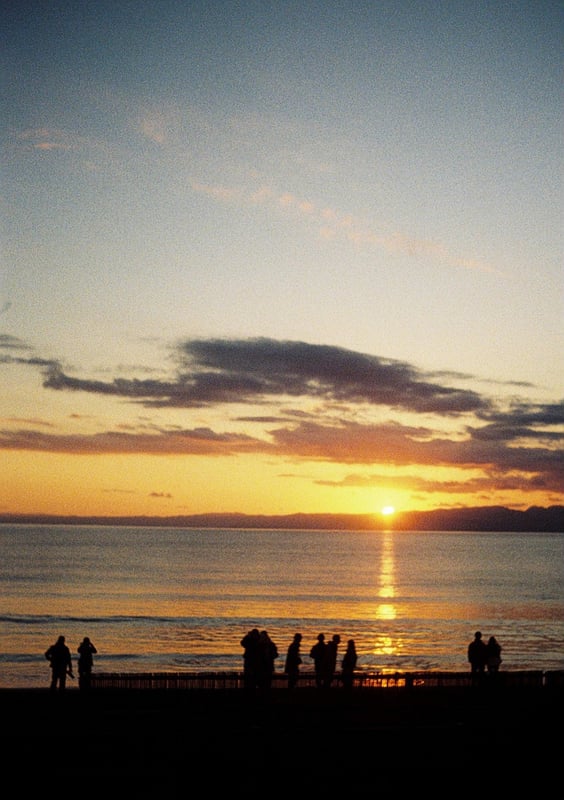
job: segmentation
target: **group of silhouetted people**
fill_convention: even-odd
[[[51,676],[50,691],[65,691],[67,676],[74,678],[72,663],[71,651],[66,644],[65,637],[61,635],[54,644],[49,647],[45,653],[45,658],[50,662]],[[90,687],[90,681],[93,664],[93,655],[97,653],[97,649],[88,637],[84,637],[77,650],[79,655],[78,662],[79,688],[87,691]]]
[[[314,665],[315,683],[318,688],[330,688],[338,674],[343,688],[352,688],[358,658],[354,639],[349,639],[341,661],[341,671],[337,674],[338,650],[341,640],[339,635],[335,633],[328,642],[321,632],[309,653]],[[252,628],[240,641],[244,651],[244,687],[248,689],[270,689],[275,671],[275,661],[280,652],[266,630]],[[480,631],[476,631],[473,639],[468,646],[467,655],[472,675],[476,682],[487,672],[493,674],[497,673],[502,662],[500,644],[493,635],[485,642]],[[50,687],[51,691],[65,691],[67,676],[74,678],[71,653],[63,636],[59,636],[56,642],[47,649],[45,656],[50,663],[52,673]],[[87,636],[77,648],[79,684],[81,690],[89,690],[94,655],[98,650]],[[296,633],[287,649],[284,667],[289,689],[295,688],[298,682],[302,660],[300,649],[302,641],[302,633]]]
[[[484,640],[481,631],[476,631],[473,639],[468,646],[468,659],[473,677],[477,680],[487,672],[493,674],[497,673],[502,662],[501,653],[502,648],[494,635],[490,636],[486,644]]]
[[[317,688],[329,688],[332,684],[336,673],[338,648],[341,640],[339,634],[334,634],[329,642],[325,642],[325,635],[321,633],[317,636],[317,640],[310,651],[310,656],[314,661],[315,679]],[[349,639],[345,653],[341,661],[340,679],[344,688],[352,688],[354,674],[357,664],[357,656],[355,643],[353,639]]]
[[[275,668],[274,663],[279,654],[276,646],[266,631],[260,631],[254,627],[240,640],[244,651],[244,687],[250,689],[270,688]],[[337,673],[338,648],[341,640],[338,634],[333,635],[330,641],[326,642],[324,633],[320,633],[309,654],[314,663],[315,683],[318,688],[330,688]],[[302,660],[300,649],[302,640],[302,633],[296,633],[287,649],[284,667],[290,689],[295,688],[298,682]],[[350,639],[347,644],[347,648],[341,662],[340,678],[344,688],[352,687],[354,674],[357,664],[357,654],[354,640]]]
[[[314,664],[315,683],[318,688],[330,688],[337,676],[344,688],[352,688],[358,659],[354,639],[348,639],[346,650],[341,660],[341,670],[337,672],[338,650],[341,640],[339,634],[334,634],[328,642],[321,632],[308,653]],[[258,628],[253,628],[242,638],[241,644],[244,649],[244,687],[249,688],[267,688],[271,686],[275,660],[278,656],[278,650],[266,631],[259,632]],[[483,639],[481,631],[477,631],[468,647],[467,655],[472,675],[476,683],[485,672],[496,675],[502,662],[501,653],[502,648],[494,635],[490,636],[487,642]],[[297,686],[302,660],[300,649],[302,641],[302,633],[296,633],[287,649],[284,667],[290,689]]]

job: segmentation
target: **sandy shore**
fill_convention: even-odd
[[[536,796],[546,785],[548,796],[555,797],[554,780],[561,784],[561,732],[564,706],[562,689],[391,689],[325,690],[273,690],[266,696],[248,696],[243,690],[94,690],[88,696],[72,689],[61,695],[52,695],[46,690],[0,690],[2,717],[2,748],[5,782],[14,779],[20,791],[62,782],[72,793],[85,781],[98,790],[156,791],[184,797],[196,791],[197,784],[203,782],[209,792],[241,791],[250,796],[287,792],[304,797],[323,788],[334,796],[348,789],[377,792],[384,789],[405,790],[409,783],[448,797],[464,792],[473,781],[485,781],[507,798],[510,788],[534,779]]]

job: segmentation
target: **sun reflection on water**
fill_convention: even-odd
[[[382,531],[382,549],[380,571],[378,577],[379,585],[377,594],[383,601],[376,606],[375,615],[377,620],[388,622],[397,618],[397,609],[393,600],[397,592],[395,572],[394,540],[392,531]],[[378,637],[372,654],[386,657],[398,655],[400,649],[396,640],[392,635],[386,634]]]
[[[393,534],[391,531],[383,531],[381,567],[379,577],[379,581],[380,585],[378,591],[379,597],[389,600],[395,597],[396,590],[395,583],[395,568]],[[391,601],[377,605],[376,614],[377,619],[389,620],[396,618],[396,607]]]
[[[378,619],[385,620],[392,620],[396,618],[396,612],[395,607],[391,604],[380,604],[378,607]]]
[[[393,655],[397,654],[398,649],[393,640],[391,636],[384,636],[380,638],[379,645],[377,649],[377,653],[388,655]]]

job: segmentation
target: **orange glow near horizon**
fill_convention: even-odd
[[[212,456],[166,456],[119,454],[70,455],[63,453],[3,450],[2,455],[4,482],[0,513],[90,516],[121,516],[140,515],[160,517],[212,513],[273,514],[347,514],[374,515],[375,527],[393,528],[402,515],[414,511],[424,512],[439,508],[473,506],[473,497],[465,494],[436,492],[426,495],[397,488],[391,500],[388,492],[372,487],[342,486],[342,466],[331,464],[315,464],[315,472],[300,465],[282,469],[280,461],[251,454],[220,458]],[[491,502],[522,510],[530,505],[547,506],[553,501],[548,492],[530,493],[526,498],[513,492],[491,497]]]

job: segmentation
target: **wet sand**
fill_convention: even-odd
[[[350,791],[410,793],[432,792],[440,796],[467,795],[476,780],[505,798],[533,780],[535,796],[545,789],[550,797],[561,797],[563,694],[561,689],[518,688],[508,689],[459,688],[319,690],[311,689],[276,689],[263,696],[236,690],[95,690],[85,695],[74,689],[53,696],[46,690],[0,690],[4,783],[15,781],[19,791],[46,789],[58,783],[76,793],[83,784],[99,796],[107,791],[134,793],[156,792],[182,798],[203,790],[217,795],[232,792],[261,797],[291,792],[298,798],[322,791],[332,797]]]

